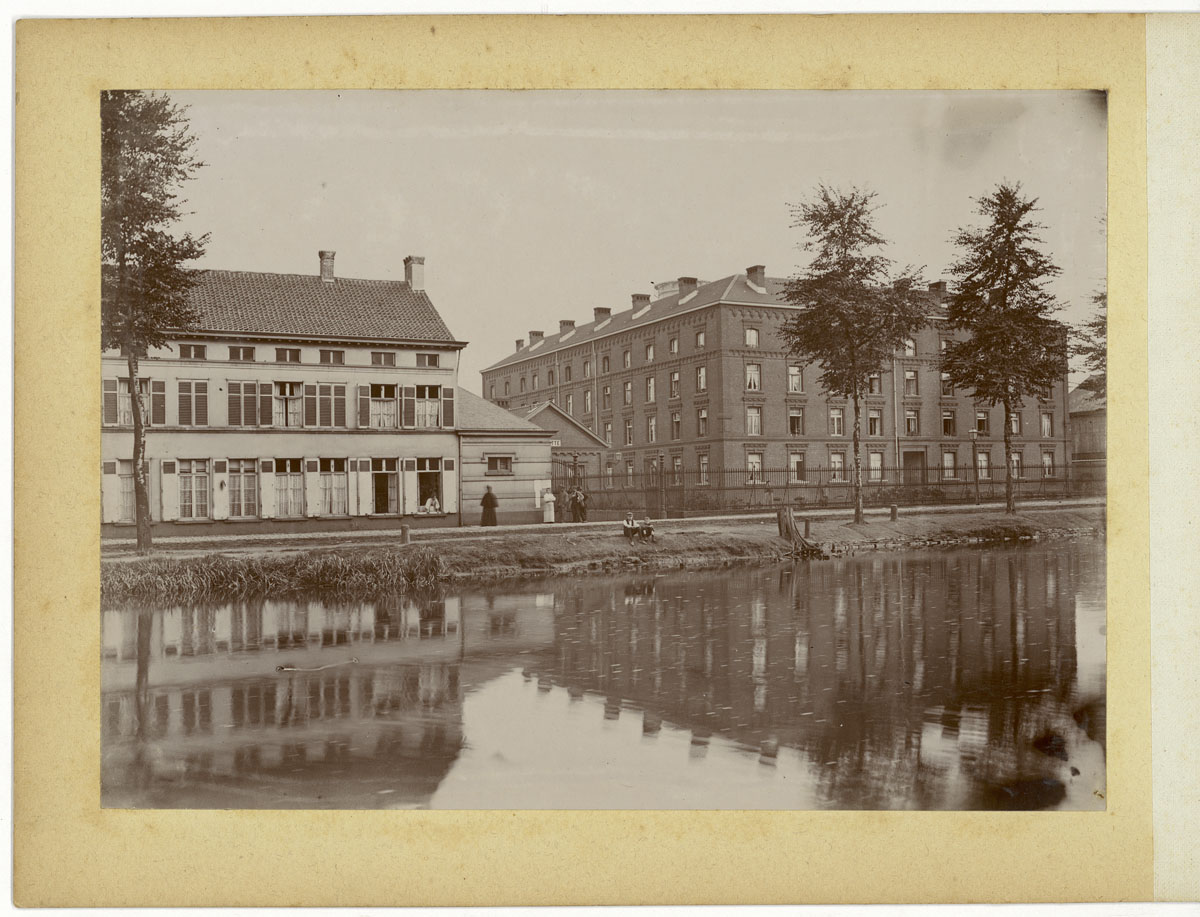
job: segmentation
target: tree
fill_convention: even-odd
[[[853,483],[856,523],[864,522],[860,449],[861,403],[873,373],[881,373],[899,346],[925,324],[927,304],[921,292],[919,272],[909,267],[892,278],[892,262],[879,252],[887,243],[874,228],[875,193],[853,188],[847,192],[819,185],[812,201],[791,205],[793,228],[803,228],[809,236],[803,248],[816,253],[806,271],[788,281],[784,293],[786,300],[800,310],[782,326],[781,332],[790,352],[806,363],[819,363],[821,370],[820,382],[829,396],[850,398],[853,406]]]
[[[150,348],[167,345],[169,333],[194,327],[197,316],[188,303],[188,292],[197,278],[182,265],[203,255],[209,235],[196,238],[189,233],[172,234],[172,227],[183,214],[176,190],[203,165],[194,154],[195,137],[191,134],[185,112],[164,95],[133,91],[106,91],[101,94],[102,349],[119,349],[127,361],[134,437],[133,464],[138,552],[146,552],[151,546],[149,497],[145,463],[145,423],[138,374],[139,361]]]
[[[1067,327],[1050,316],[1061,307],[1047,285],[1061,271],[1041,249],[1040,231],[1045,227],[1031,216],[1039,210],[1036,198],[1023,198],[1019,184],[1002,183],[989,195],[976,199],[976,212],[988,220],[982,228],[960,228],[951,239],[961,250],[959,260],[949,269],[956,282],[948,307],[949,326],[969,332],[967,340],[949,343],[943,353],[942,368],[953,384],[971,391],[977,400],[1005,406],[1004,435],[1006,513],[1015,513],[1011,440],[1011,418],[1026,396],[1048,397],[1055,383],[1064,379],[1067,371]]]
[[[1093,294],[1092,301],[1096,307],[1096,313],[1076,330],[1077,341],[1073,353],[1082,357],[1089,376],[1079,387],[1102,398],[1106,397],[1107,339],[1107,293],[1103,291]]]

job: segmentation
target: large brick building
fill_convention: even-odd
[[[453,336],[424,291],[423,258],[407,257],[405,281],[346,279],[334,275],[334,252],[320,252],[320,273],[306,275],[208,270],[199,272],[189,298],[199,320],[141,359],[140,372],[152,522],[157,534],[226,534],[395,527],[405,522],[431,525],[478,521],[478,501],[487,483],[500,482],[502,522],[533,521],[539,517],[535,481],[550,480],[549,433],[462,392],[457,386],[459,352],[466,345]],[[132,405],[126,360],[115,350],[102,353],[102,535],[131,538],[134,518]],[[507,485],[510,478],[527,482],[516,488]]]
[[[786,350],[779,328],[795,310],[781,298],[785,280],[767,277],[762,265],[702,285],[693,278],[679,277],[677,290],[653,301],[648,295],[634,294],[628,311],[597,307],[590,322],[563,319],[556,334],[531,331],[509,356],[482,371],[484,397],[512,411],[549,400],[610,444],[603,461],[602,486],[622,487],[663,465],[665,482],[705,486],[717,469],[742,473],[748,481],[777,478],[785,485],[827,484],[848,481],[852,466],[852,406],[847,399],[829,398],[819,385],[817,366],[799,364]],[[1003,480],[1003,407],[991,408],[950,387],[939,370],[939,350],[952,333],[945,327],[945,283],[937,282],[928,291],[930,323],[897,352],[863,403],[862,430],[864,478],[868,483],[936,485]],[[1067,466],[1066,366],[1063,379],[1046,401],[1027,401],[1014,423],[1012,463],[1023,480],[1062,482]]]

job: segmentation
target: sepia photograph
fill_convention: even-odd
[[[100,652],[100,803],[109,809],[388,809],[1104,811],[1107,805],[1106,395],[1108,98],[1103,91],[727,90],[111,90],[100,92]]]

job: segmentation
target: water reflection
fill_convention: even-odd
[[[161,609],[111,608],[103,613],[103,793],[109,806],[351,807],[1040,808],[1103,808],[1104,781],[1104,545],[1083,541],[992,551],[913,552],[711,573],[544,581],[501,592],[438,594],[354,604],[267,601]]]

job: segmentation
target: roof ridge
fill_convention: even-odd
[[[321,281],[321,275],[293,272],[254,271],[222,268],[190,268],[186,270],[196,273],[207,273],[237,275],[246,275],[264,277],[293,277]],[[334,281],[344,281],[362,283],[395,283],[409,286],[409,282],[404,279],[348,277],[337,276]],[[424,289],[412,291],[424,293]]]

